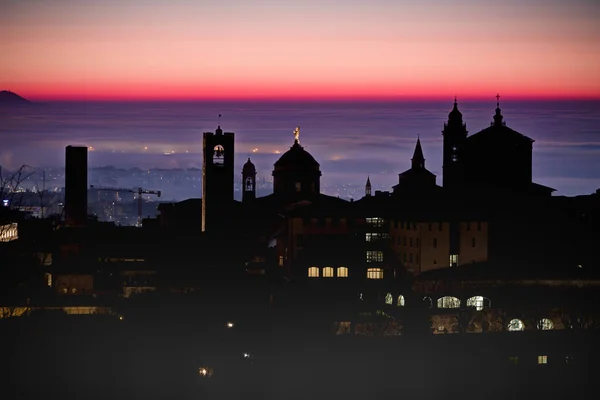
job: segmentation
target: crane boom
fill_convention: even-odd
[[[142,221],[142,194],[150,194],[158,196],[156,197],[161,197],[161,191],[152,190],[144,189],[141,187],[136,188],[138,189],[124,188],[110,187],[90,185],[90,188],[99,190],[112,191],[118,191],[132,193],[136,193],[138,194],[137,198],[138,202],[138,217],[137,226],[141,227]]]

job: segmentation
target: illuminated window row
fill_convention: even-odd
[[[383,262],[383,252],[381,251],[375,251],[369,250],[367,251],[366,252],[366,262]]]
[[[308,267],[308,277],[312,278],[316,278],[320,277],[320,269],[317,267]],[[327,278],[334,278],[334,267],[324,267],[322,273],[322,277]],[[348,278],[348,267],[337,267],[337,278]]]
[[[389,305],[393,305],[394,301],[394,298],[392,294],[388,292],[385,298],[385,303]],[[405,299],[403,295],[399,295],[397,299],[397,306],[405,306]]]

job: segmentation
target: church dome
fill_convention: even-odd
[[[309,153],[300,145],[299,136],[299,126],[294,132],[295,140],[293,146],[286,152],[275,162],[273,173],[274,193],[286,196],[308,196],[320,193],[320,166],[313,156]]]
[[[280,157],[278,161],[276,161],[274,165],[276,170],[277,169],[289,167],[298,168],[319,168],[319,164],[311,154],[309,153],[296,141],[292,147]]]
[[[296,169],[319,169],[319,164],[312,155],[305,150],[300,144],[299,137],[299,127],[294,131],[295,139],[293,146],[278,159],[274,164],[275,170],[291,168]]]
[[[462,114],[458,109],[457,103],[457,99],[455,98],[454,106],[452,110],[449,114],[448,116],[449,120],[458,120],[462,121]]]
[[[248,160],[243,166],[242,172],[245,174],[256,174],[256,169],[254,165],[251,161],[249,157]]]

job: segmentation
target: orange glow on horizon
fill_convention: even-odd
[[[600,92],[592,87],[574,88],[562,88],[558,85],[543,87],[539,86],[495,85],[453,85],[426,84],[400,87],[372,85],[355,85],[351,86],[333,85],[274,85],[229,87],[225,86],[221,87],[191,86],[184,88],[173,86],[150,84],[79,85],[73,84],[43,84],[28,83],[19,85],[12,85],[8,89],[32,101],[178,101],[277,100],[387,100],[399,99],[432,100],[453,98],[455,94],[462,100],[480,100],[491,99],[499,92],[512,99],[565,99],[600,100]]]
[[[375,0],[376,5],[351,0],[340,7],[339,0],[222,0],[151,2],[139,0],[123,0],[116,2],[8,2],[0,16],[0,43],[0,90],[7,89],[32,100],[149,100],[374,99],[412,98],[421,99],[452,98],[455,94],[464,99],[488,98],[498,92],[514,98],[565,98],[600,99],[599,30],[600,7],[590,0],[549,1],[542,7],[534,0],[505,0],[500,8],[495,0],[464,0],[458,3],[445,0]]]

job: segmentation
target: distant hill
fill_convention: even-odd
[[[0,104],[5,105],[21,105],[30,104],[32,103],[28,100],[24,98],[13,92],[5,90],[1,90],[3,91],[0,91]]]

